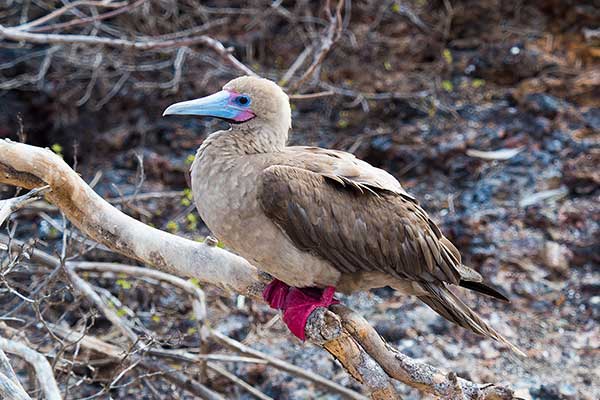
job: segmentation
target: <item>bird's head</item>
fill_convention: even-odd
[[[267,79],[249,76],[242,76],[227,83],[222,90],[206,97],[177,103],[170,106],[164,111],[163,116],[170,115],[209,116],[220,118],[241,127],[258,128],[263,129],[268,128],[273,133],[286,136],[291,126],[291,110],[288,97],[282,89],[275,83]]]

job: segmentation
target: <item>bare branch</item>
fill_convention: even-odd
[[[212,370],[226,378],[242,388],[251,394],[258,399],[263,400],[273,400],[273,398],[266,395],[249,384],[235,375],[228,371],[224,368],[218,365],[212,363],[208,363],[208,367]]]
[[[0,349],[0,398],[13,398],[16,400],[31,400],[31,399],[19,381],[8,359],[3,350]]]
[[[182,289],[192,296],[192,304],[196,320],[203,323],[206,318],[205,296],[203,291],[191,283],[178,277],[151,269],[117,264],[93,262],[75,262],[66,265],[74,274],[74,270],[104,272],[110,272],[116,274],[125,274],[135,277],[147,277],[168,283]],[[208,329],[207,334],[211,337],[227,347],[232,348],[244,354],[249,354],[265,361],[269,364],[279,369],[311,381],[321,386],[353,399],[364,399],[364,397],[315,373],[296,367],[284,361],[250,348],[212,329]],[[113,310],[105,306],[100,298],[93,294],[89,299],[93,301],[107,318],[123,331],[128,332],[121,319]],[[81,284],[81,278],[77,277],[79,284],[85,292],[93,289],[86,283]],[[137,341],[137,334],[133,336],[129,336],[133,342]],[[149,351],[153,354],[159,355],[161,351]],[[203,333],[201,328],[199,332]]]
[[[14,212],[19,209],[39,199],[49,190],[49,186],[45,186],[40,188],[34,189],[24,195],[18,197],[5,200],[0,200],[0,227],[6,219]]]
[[[0,350],[0,373],[1,373],[10,380],[14,382],[20,386],[20,384],[16,375],[10,363],[3,350]]]
[[[317,98],[328,97],[336,94],[332,91],[324,91],[322,92],[311,93],[303,94],[293,94],[289,96],[290,100],[308,100]]]
[[[119,6],[120,5],[110,4],[104,1],[93,1],[84,0],[80,1],[76,1],[68,4],[48,14],[33,21],[23,24],[22,24],[15,28],[22,30],[29,30],[34,27],[41,25],[64,14],[71,9],[84,5],[92,6],[111,7]]]
[[[21,400],[31,400],[31,398],[24,390],[17,381],[12,380],[0,371],[0,398],[4,399]]]
[[[35,28],[30,24],[28,24],[24,27],[20,25],[19,29],[28,31],[39,32],[69,28],[75,26],[110,18],[127,12],[137,7],[148,0],[139,0],[108,12],[101,14],[89,17],[78,18],[67,22],[54,24]],[[41,25],[35,21],[31,24]],[[69,5],[62,7],[65,8]]]
[[[308,370],[300,368],[284,361],[243,344],[225,335],[218,331],[212,330],[210,336],[221,344],[227,347],[246,355],[263,359],[270,365],[296,376],[309,380],[319,385],[342,395],[346,398],[351,399],[364,400],[365,397],[349,389],[339,385],[323,377]]]
[[[48,200],[60,208],[74,225],[92,238],[119,253],[168,272],[190,277],[254,298],[260,298],[267,278],[259,274],[258,270],[244,259],[220,248],[193,241],[152,228],[122,213],[99,196],[58,156],[49,150],[0,139],[0,182],[30,189],[48,184],[53,190],[45,196]]]
[[[50,365],[44,356],[21,343],[16,341],[10,340],[0,337],[0,349],[8,353],[15,354],[32,365],[36,373],[37,379],[41,389],[44,395],[47,400],[61,400],[61,396]]]
[[[299,68],[303,65],[306,59],[313,49],[312,46],[307,46],[300,54],[285,73],[282,78],[278,82],[280,86],[285,86],[290,80],[294,75]]]
[[[303,83],[312,77],[324,60],[334,45],[341,37],[343,26],[342,11],[345,1],[343,0],[338,0],[335,11],[335,14],[331,14],[329,1],[326,2],[325,7],[325,11],[328,16],[330,22],[325,35],[322,39],[320,48],[315,55],[312,63],[298,80],[289,87],[289,92],[293,93],[299,89]],[[303,53],[302,52],[299,58],[300,59]]]
[[[61,44],[68,45],[75,44],[98,45],[141,51],[170,48],[187,47],[200,44],[210,48],[234,66],[234,67],[248,75],[256,76],[257,74],[231,54],[231,50],[227,48],[219,41],[207,35],[202,35],[171,39],[169,40],[154,40],[150,39],[138,40],[115,39],[105,37],[70,34],[50,34],[32,33],[15,28],[5,27],[0,24],[0,38],[31,43],[46,44]]]
[[[397,12],[402,15],[406,17],[411,23],[417,27],[423,32],[427,34],[431,34],[431,28],[425,24],[415,12],[407,5],[400,1],[397,0],[393,2],[397,5]]]
[[[145,359],[138,354],[132,354],[117,346],[110,344],[91,336],[87,335],[82,337],[80,333],[71,330],[60,325],[50,324],[54,332],[68,341],[77,342],[83,347],[106,355],[117,360],[121,360],[125,357],[130,358],[133,364],[138,364],[148,370],[159,374],[167,380],[179,386],[202,399],[213,400],[224,400],[222,396],[196,381],[191,379],[184,374],[175,370],[168,365],[162,362],[158,362]],[[15,334],[16,330],[9,327],[0,325],[4,330]]]
[[[341,305],[333,305],[332,309],[341,319],[343,326],[376,361],[385,371],[388,375],[404,383],[441,398],[453,400],[473,399],[498,400],[509,400],[513,398],[513,392],[505,387],[493,385],[485,385],[481,386],[461,378],[457,378],[454,373],[446,373],[434,367],[410,358],[388,345],[366,320],[355,312]]]

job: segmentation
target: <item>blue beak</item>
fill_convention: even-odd
[[[238,115],[245,110],[231,103],[231,92],[224,90],[208,96],[193,100],[176,103],[170,106],[163,112],[163,116],[169,115],[211,116],[231,120],[235,120]]]

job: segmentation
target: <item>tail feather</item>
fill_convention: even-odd
[[[488,284],[481,282],[476,282],[464,280],[461,280],[459,284],[462,287],[484,294],[493,298],[501,300],[509,303],[509,298],[503,293],[498,289]]]
[[[480,335],[489,337],[503,343],[515,353],[523,357],[527,357],[524,353],[490,326],[465,304],[446,287],[427,283],[421,283],[421,285],[428,293],[428,295],[417,296],[418,298],[439,314],[448,320],[462,327],[470,330]]]

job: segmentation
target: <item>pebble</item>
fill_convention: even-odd
[[[499,357],[500,356],[500,352],[494,348],[490,341],[486,340],[480,342],[480,347],[483,358],[488,359],[495,359]]]
[[[531,112],[542,115],[546,117],[553,118],[557,114],[560,109],[561,105],[559,100],[555,97],[547,94],[541,93],[533,93],[526,96],[524,100],[526,108]]]
[[[571,384],[566,382],[559,384],[542,384],[538,389],[534,389],[532,394],[534,395],[536,400],[573,400],[577,398],[577,389]]]

